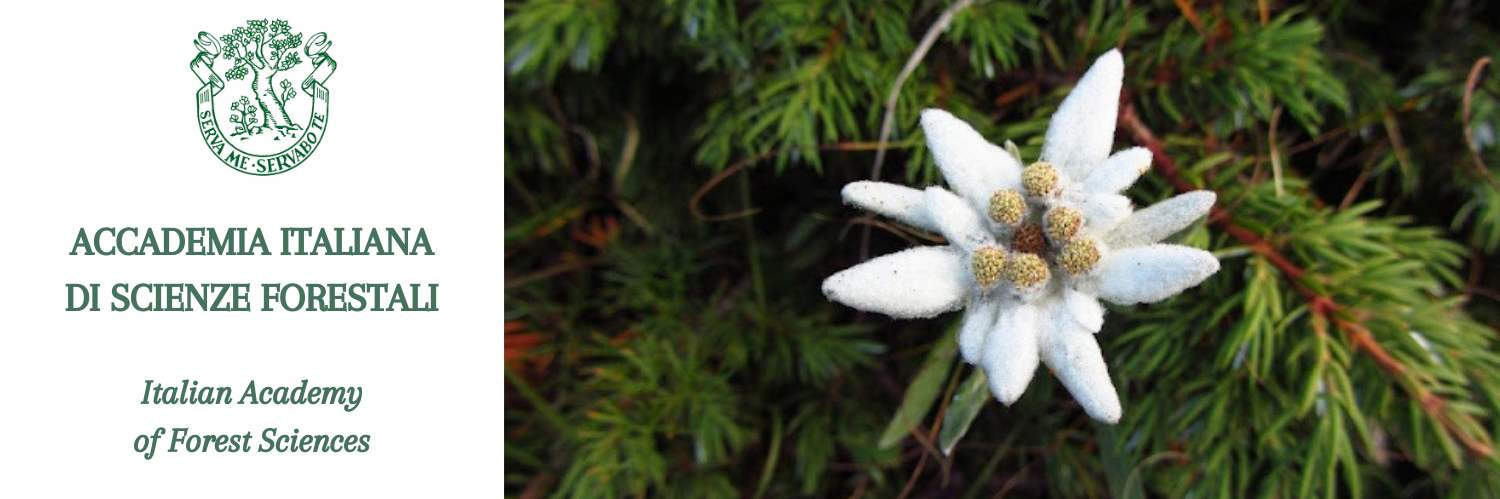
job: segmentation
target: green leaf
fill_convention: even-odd
[[[1117,429],[1114,425],[1094,423],[1095,434],[1097,437],[1101,462],[1103,465],[1105,477],[1110,490],[1115,497],[1125,498],[1134,497],[1146,497],[1139,483],[1132,483],[1129,477],[1133,466],[1119,438]]]
[[[956,393],[945,415],[939,438],[939,444],[944,456],[951,455],[951,451],[967,432],[982,408],[986,406],[991,399],[991,394],[986,382],[987,378],[982,370],[976,369]]]
[[[943,381],[954,361],[957,350],[955,328],[950,328],[933,346],[917,376],[904,394],[902,404],[880,438],[878,446],[882,449],[889,449],[905,439],[927,414],[942,389]]]

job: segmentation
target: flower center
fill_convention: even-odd
[[[1022,170],[1020,187],[995,191],[990,197],[987,214],[998,226],[996,236],[1009,236],[1009,245],[988,246],[974,250],[970,258],[975,280],[982,289],[990,289],[1002,278],[1011,282],[1024,299],[1043,287],[1055,273],[1071,278],[1090,273],[1102,258],[1102,245],[1095,239],[1084,235],[1085,216],[1079,209],[1069,206],[1056,206],[1047,199],[1061,195],[1062,179],[1055,167],[1046,161],[1036,161]]]
[[[1041,197],[1056,193],[1059,177],[1058,173],[1050,163],[1039,161],[1026,167],[1022,173],[1022,185],[1030,196]]]
[[[1002,275],[1006,261],[1006,253],[1001,247],[987,246],[976,249],[972,254],[972,268],[975,279],[982,288],[989,288],[996,284]]]
[[[996,222],[1006,226],[1017,226],[1023,219],[1027,207],[1025,202],[1018,191],[1014,189],[1008,189],[995,192],[990,199],[988,215]]]
[[[1044,233],[1041,227],[1035,224],[1027,224],[1019,227],[1014,233],[1011,246],[1014,251],[1022,253],[1039,254],[1046,250],[1046,242]]]
[[[1066,244],[1061,251],[1057,259],[1060,266],[1070,275],[1079,275],[1092,270],[1101,257],[1097,242],[1089,237],[1074,239]]]
[[[1046,262],[1039,255],[1028,253],[1016,254],[1005,262],[1004,269],[1004,276],[1014,284],[1016,288],[1024,290],[1034,288],[1046,282],[1050,275]]]

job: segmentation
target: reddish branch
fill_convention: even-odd
[[[1267,239],[1244,227],[1235,224],[1229,211],[1214,205],[1209,213],[1209,221],[1225,233],[1245,244],[1255,253],[1263,257],[1282,273],[1298,293],[1309,301],[1312,311],[1323,319],[1335,325],[1349,340],[1357,350],[1366,353],[1376,364],[1406,387],[1428,415],[1436,419],[1473,454],[1488,457],[1494,452],[1487,438],[1481,440],[1461,429],[1446,412],[1447,400],[1424,387],[1411,376],[1407,367],[1395,358],[1376,341],[1370,331],[1357,321],[1358,314],[1353,310],[1340,304],[1330,295],[1313,290],[1302,281],[1307,272],[1280,253]],[[1186,180],[1181,169],[1166,153],[1163,142],[1142,122],[1131,104],[1122,104],[1119,117],[1119,126],[1137,143],[1151,151],[1156,168],[1177,191],[1186,192],[1199,189]],[[1317,328],[1321,334],[1324,328]]]

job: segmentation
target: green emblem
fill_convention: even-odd
[[[283,20],[251,20],[218,38],[201,31],[194,42],[199,52],[189,65],[202,84],[197,93],[198,126],[205,143],[222,163],[240,172],[255,175],[273,175],[291,170],[308,158],[318,146],[327,129],[329,90],[323,85],[336,69],[336,63],[327,53],[331,43],[321,31],[304,41],[302,33],[296,32]],[[307,117],[298,122],[297,116]]]

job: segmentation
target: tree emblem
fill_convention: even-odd
[[[295,94],[285,98],[276,92],[275,78],[278,73],[293,68],[302,62],[296,50],[302,43],[302,33],[293,34],[287,23],[279,19],[268,23],[264,20],[250,20],[245,27],[238,27],[220,38],[224,46],[222,58],[233,61],[233,67],[224,74],[230,80],[245,79],[249,74],[255,103],[264,119],[259,131],[273,131],[283,136],[294,136],[293,132],[301,128],[286,115],[284,100]],[[281,80],[282,84],[290,88],[289,80]]]
[[[202,84],[198,91],[198,117],[200,132],[208,146],[223,163],[242,172],[257,175],[270,175],[288,171],[303,162],[320,143],[327,127],[329,90],[323,85],[336,69],[336,62],[326,53],[332,44],[323,32],[306,37],[282,20],[262,20],[247,20],[244,25],[216,37],[207,32],[200,32],[194,43],[199,52],[189,65]],[[220,101],[215,96],[228,89],[230,97]],[[311,99],[297,99],[299,93],[306,93]]]

